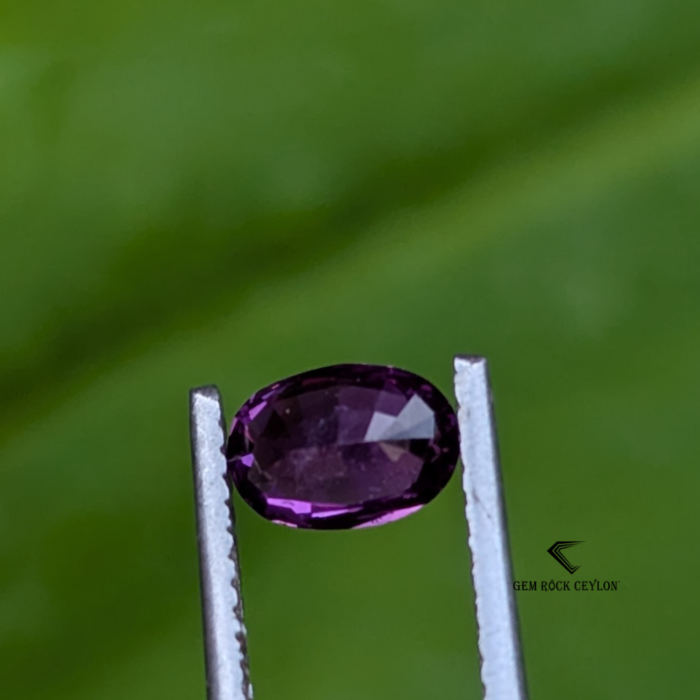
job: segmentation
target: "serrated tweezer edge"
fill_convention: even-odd
[[[246,635],[242,609],[241,580],[235,531],[235,519],[229,486],[226,480],[226,461],[224,452],[226,431],[221,397],[216,386],[206,386],[190,391],[190,421],[196,514],[204,629],[207,700],[252,700],[252,688],[249,677]]]
[[[481,357],[457,356],[455,360],[455,381],[463,467],[463,480],[472,564],[472,577],[475,595],[479,650],[481,658],[481,676],[485,700],[527,700],[527,696],[516,606],[512,585],[512,573],[504,503],[489,380],[486,360]]]

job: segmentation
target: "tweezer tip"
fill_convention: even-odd
[[[220,393],[218,387],[213,384],[192,388],[189,392],[190,399],[192,400],[196,397],[200,397],[216,400],[220,400]]]
[[[487,361],[485,357],[477,355],[465,355],[459,354],[454,357],[454,364],[457,371],[463,369],[465,365],[470,366],[487,365]]]

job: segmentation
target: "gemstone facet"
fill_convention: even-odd
[[[457,419],[451,405],[435,386],[415,374],[392,367],[346,363],[314,370],[275,383],[254,394],[234,416],[226,451],[229,474],[245,501],[257,512],[273,522],[299,528],[340,529],[378,525],[409,515],[428,503],[445,487],[455,468],[459,452]]]

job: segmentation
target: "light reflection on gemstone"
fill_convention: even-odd
[[[416,512],[422,508],[422,504],[408,508],[397,510],[357,526],[355,529],[359,529],[377,526],[389,523],[407,516]]]
[[[416,439],[432,439],[435,432],[435,418],[433,412],[418,395],[414,395],[402,409],[398,415],[386,414],[378,411],[373,413],[370,423],[364,438],[364,442]]]

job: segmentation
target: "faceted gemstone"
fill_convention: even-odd
[[[234,417],[227,447],[228,473],[242,496],[259,514],[276,523],[299,528],[338,529],[378,525],[412,514],[434,498],[446,485],[454,471],[459,452],[457,420],[451,405],[435,386],[417,375],[393,367],[345,364],[318,369],[285,379],[259,391],[247,401]]]

